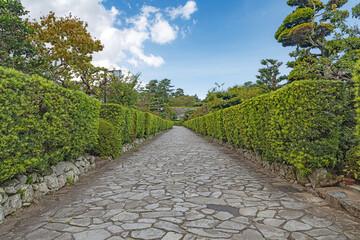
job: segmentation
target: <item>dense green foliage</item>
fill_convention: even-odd
[[[111,123],[101,118],[99,120],[99,129],[98,133],[99,135],[97,144],[95,145],[93,150],[96,155],[103,157],[112,156],[110,157],[117,158],[121,153],[121,142],[120,142],[117,130]]]
[[[33,76],[26,75],[16,71],[0,68],[0,127],[1,131],[0,146],[0,182],[10,178],[16,174],[25,172],[29,170],[42,170],[49,166],[65,159],[72,159],[83,154],[91,149],[93,145],[97,140],[100,102],[81,93],[69,90],[56,86],[52,82],[35,75]]]
[[[30,76],[14,70],[5,69],[0,67],[0,151],[0,182],[10,178],[17,174],[32,171],[42,171],[46,168],[60,161],[73,159],[86,153],[93,152],[101,156],[111,156],[115,158],[121,153],[122,144],[131,142],[136,138],[141,138],[172,127],[173,123],[151,114],[138,111],[131,108],[115,104],[105,104],[101,105],[99,101],[84,94],[76,91],[66,89],[36,75]],[[103,118],[99,122],[99,115]]]
[[[106,99],[107,97],[106,103],[113,103],[128,106],[134,106],[138,99],[138,94],[137,90],[139,85],[139,80],[140,74],[131,75],[130,73],[127,75],[123,75],[120,77],[116,77],[112,75],[108,77],[107,81],[108,81],[106,85],[100,86],[101,93],[99,95],[100,99],[104,99],[105,88],[106,86],[106,95],[107,93]]]
[[[22,17],[28,13],[21,4],[20,1],[12,0],[0,0],[0,66],[12,68],[28,73],[41,73],[38,70],[39,63],[45,59],[35,57],[36,53],[36,49],[27,38],[34,33],[26,21]]]
[[[310,80],[293,83],[276,91],[246,100],[241,104],[185,122],[184,125],[202,134],[211,136],[228,142],[236,148],[243,148],[252,150],[261,155],[269,162],[282,162],[293,166],[304,174],[308,174],[315,168],[324,167],[340,171],[344,166],[345,153],[357,143],[358,138],[354,138],[353,134],[355,126],[355,115],[352,104],[352,94],[346,87],[344,83],[332,81],[314,81]]]
[[[278,29],[275,34],[275,38],[284,46],[295,46],[296,50],[289,54],[296,59],[295,61],[289,62],[287,66],[293,68],[288,77],[289,82],[298,80],[311,79],[316,79],[339,80],[348,82],[352,82],[352,73],[354,65],[360,58],[360,33],[358,25],[351,26],[347,19],[350,15],[349,11],[340,9],[349,1],[345,0],[330,0],[325,3],[325,1],[313,0],[288,0],[287,4],[292,7],[296,7],[296,9],[284,19],[283,23]],[[359,18],[360,2],[352,10],[352,18]]]
[[[355,147],[349,152],[347,156],[348,162],[348,166],[347,166],[351,172],[355,175],[355,177],[359,179],[360,177],[360,145],[356,147]],[[355,66],[354,74],[354,78],[356,89],[356,96],[355,98],[357,110],[357,119],[358,123],[356,127],[356,134],[359,138],[360,136],[360,62],[359,60]]]
[[[184,90],[180,88],[174,89],[170,79],[164,79],[160,81],[155,79],[149,82],[144,89],[141,89],[139,96],[139,101],[137,105],[140,109],[144,111],[148,111],[165,119],[177,120],[177,116],[175,112],[170,107],[193,107],[200,99],[196,96],[198,95],[190,96],[184,94]]]
[[[100,114],[100,118],[102,118],[106,120],[112,124],[116,129],[118,138],[117,142],[118,141],[122,144],[124,140],[125,136],[124,135],[124,130],[126,122],[125,121],[125,107],[120,105],[114,104],[102,104],[101,107]]]
[[[189,107],[193,107],[195,105],[196,101],[196,97],[194,96],[181,96],[177,97],[173,97],[169,99],[169,106],[176,107],[184,106]]]
[[[36,47],[39,54],[47,59],[48,63],[41,66],[42,71],[46,72],[50,75],[52,80],[67,88],[73,88],[81,83],[81,87],[86,90],[87,93],[96,94],[95,83],[98,79],[100,68],[96,67],[91,63],[93,54],[103,50],[100,40],[93,39],[87,29],[88,24],[70,14],[64,17],[56,17],[55,12],[51,12],[46,16],[40,17],[40,22],[30,22],[29,24],[34,33],[30,37],[31,41]],[[74,76],[78,77],[79,81],[73,81]]]
[[[263,59],[262,61],[261,59],[261,64],[266,67],[258,69],[259,75],[256,76],[257,80],[255,86],[265,93],[273,91],[278,89],[283,85],[279,84],[283,81],[287,79],[287,75],[277,76],[280,74],[279,67],[284,63],[277,61],[279,60],[271,59]]]
[[[232,106],[237,105],[244,101],[253,97],[257,96],[263,92],[257,85],[250,82],[246,82],[245,84],[241,85],[236,85],[227,89],[226,91],[221,89],[222,86],[216,83],[216,87],[212,88],[208,93],[205,99],[200,107],[194,111],[190,112],[186,112],[184,117],[180,120],[184,121],[208,114],[209,113],[214,112],[220,109],[224,109]],[[266,85],[264,82],[262,85]]]
[[[136,138],[148,137],[158,132],[163,130],[170,129],[173,125],[172,121],[164,120],[159,117],[147,112],[143,112],[127,107],[116,104],[110,104],[102,104],[100,113],[100,117],[106,120],[115,126],[117,133],[118,139],[116,140],[120,142],[120,145],[132,142]]]

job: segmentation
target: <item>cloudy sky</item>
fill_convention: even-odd
[[[287,63],[290,59],[288,55],[291,49],[282,47],[273,37],[275,32],[287,15],[292,12],[292,8],[288,7],[285,0],[134,0],[21,0],[23,4],[28,11],[31,19],[39,17],[53,11],[60,17],[71,13],[88,23],[90,33],[104,44],[104,51],[95,55],[93,64],[109,67],[121,67],[129,70],[134,73],[141,72],[141,80],[145,83],[153,79],[169,78],[176,87],[183,88],[187,94],[198,94],[199,98],[204,98],[208,90],[215,86],[215,82],[220,84],[224,83],[224,88],[249,81],[255,81],[258,68],[260,67],[260,60],[266,58],[274,58]],[[349,0],[348,7],[354,6],[358,0]],[[287,74],[289,69],[282,67],[282,73]]]

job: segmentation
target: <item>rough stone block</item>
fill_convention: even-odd
[[[320,182],[326,179],[328,173],[326,169],[322,168],[318,169],[316,169],[312,171],[312,172],[308,177],[313,187],[318,187],[320,186]]]
[[[9,196],[8,201],[4,204],[5,212],[5,216],[11,214],[11,213],[16,211],[17,209],[21,208],[22,204],[21,198],[20,194],[14,194],[16,195]]]
[[[19,182],[21,184],[25,184],[27,180],[27,176],[23,175],[16,175],[15,177]]]
[[[25,189],[24,190],[22,197],[23,204],[26,203],[31,203],[33,201],[34,197],[34,191],[31,185],[27,185]]]
[[[45,175],[44,180],[47,186],[50,190],[55,190],[59,189],[59,187],[58,178],[55,176],[46,176]]]
[[[0,205],[6,202],[8,197],[6,193],[5,192],[4,188],[0,188]]]
[[[33,184],[33,190],[38,191],[39,191],[41,195],[44,195],[48,193],[49,191],[49,190],[46,183],[44,182],[40,182],[42,183]]]
[[[74,178],[74,183],[78,181],[79,180],[79,176],[77,175],[75,175]]]
[[[8,194],[8,195],[17,193],[17,191],[15,187],[20,183],[19,180],[15,179],[12,179],[7,181],[3,184],[2,188],[3,187],[6,194]]]
[[[2,224],[4,219],[5,215],[4,207],[0,205],[0,224]]]
[[[62,175],[58,176],[58,180],[59,188],[61,188],[65,186],[66,182],[66,176],[64,174],[60,174]]]
[[[78,168],[74,165],[73,171],[75,175],[80,175],[81,173],[79,169],[80,168]]]

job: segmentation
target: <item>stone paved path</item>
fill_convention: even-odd
[[[322,200],[302,191],[295,185],[291,185],[262,170],[254,164],[243,160],[240,156],[225,148],[198,136],[181,126],[173,129],[133,152],[125,154],[122,158],[107,165],[98,171],[82,178],[76,185],[67,187],[48,197],[40,204],[25,210],[6,220],[5,224],[0,226],[0,239],[84,239],[88,240],[119,239],[162,239],[167,240],[190,239],[247,239],[251,240],[266,239],[360,239],[360,226],[354,219],[342,212],[329,208]]]

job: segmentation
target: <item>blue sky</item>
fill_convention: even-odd
[[[204,98],[208,90],[215,86],[215,82],[220,84],[224,83],[224,88],[250,81],[255,81],[261,59],[269,58],[278,59],[284,63],[281,69],[282,74],[286,74],[290,71],[285,65],[290,59],[289,54],[293,49],[282,47],[274,38],[274,33],[287,15],[294,9],[286,5],[286,0],[138,0],[84,0],[80,1],[58,0],[51,1],[45,0],[22,0],[23,5],[30,11],[30,18],[37,18],[53,10],[59,17],[70,13],[89,23],[89,32],[95,37],[101,40],[105,47],[103,52],[94,56],[94,62],[99,65],[120,67],[128,69],[134,73],[141,72],[141,80],[145,83],[153,79],[170,78],[175,87],[183,88],[188,95],[198,94],[199,98]],[[354,6],[359,0],[350,0],[346,5],[348,9]]]
[[[215,86],[214,82],[223,83],[225,88],[248,81],[255,81],[258,68],[260,67],[260,60],[266,58],[274,58],[285,62],[289,60],[288,54],[291,49],[282,47],[274,38],[274,33],[291,10],[283,0],[232,0],[228,1],[210,0],[196,0],[198,11],[192,15],[192,20],[196,21],[195,25],[185,21],[178,24],[190,25],[191,31],[184,38],[180,37],[168,44],[160,45],[150,43],[146,45],[145,51],[156,53],[164,58],[165,64],[157,68],[144,66],[138,67],[131,67],[132,71],[142,73],[142,80],[146,82],[152,79],[170,78],[175,87],[183,88],[188,95],[198,94],[199,98],[204,98],[208,90]],[[140,8],[144,3],[159,7],[164,7],[164,3],[169,1],[157,1],[137,1]],[[187,1],[170,1],[174,7]],[[127,11],[127,1],[123,1],[121,9]],[[282,73],[288,72],[285,66]],[[132,6],[132,15],[136,6]]]

